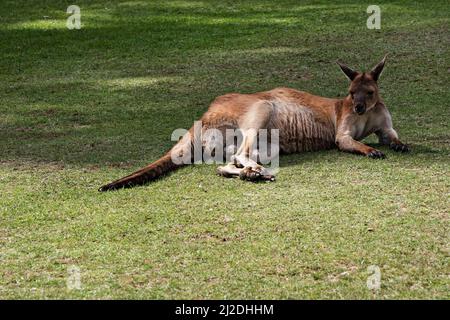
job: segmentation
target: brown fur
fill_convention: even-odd
[[[244,139],[231,163],[218,169],[219,174],[227,177],[236,176],[249,180],[263,178],[274,179],[267,170],[250,159],[251,147],[256,137],[252,130],[265,129],[279,129],[280,152],[289,153],[327,149],[337,146],[340,150],[364,155],[375,158],[385,158],[383,153],[358,141],[373,133],[377,134],[381,144],[388,144],[396,151],[408,152],[408,147],[401,143],[392,125],[391,116],[380,97],[377,82],[385,64],[385,57],[370,73],[359,73],[340,63],[341,69],[351,81],[348,95],[343,99],[331,99],[313,95],[309,93],[288,88],[277,88],[269,91],[250,94],[231,93],[216,98],[202,117],[202,130],[215,128],[225,133],[226,129],[241,129],[244,134]],[[181,156],[191,150],[195,143],[205,146],[209,141],[193,141],[193,128],[190,129],[191,137],[185,136],[163,157],[150,165],[128,176],[101,187],[99,191],[104,191],[143,184],[181,166],[173,163],[170,156],[172,151]]]

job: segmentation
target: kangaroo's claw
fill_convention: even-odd
[[[383,159],[387,157],[380,151],[375,149],[371,151],[366,155],[369,157],[375,159]]]
[[[397,152],[400,152],[405,153],[410,151],[409,147],[407,145],[399,143],[391,143],[390,146],[391,149]]]

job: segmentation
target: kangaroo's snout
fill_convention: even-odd
[[[360,104],[356,104],[354,107],[355,112],[360,115],[364,114],[366,110],[366,108],[364,104],[358,103]]]

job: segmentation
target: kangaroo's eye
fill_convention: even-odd
[[[371,96],[374,94],[374,91],[368,91],[368,95]]]
[[[350,91],[351,98],[353,99],[354,97],[354,92],[352,91]]]

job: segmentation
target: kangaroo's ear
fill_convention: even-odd
[[[375,81],[379,81],[378,80],[383,70],[387,56],[387,53],[382,60],[370,71],[371,76],[372,76]]]
[[[335,62],[339,65],[339,66],[343,73],[352,81],[353,81],[358,74],[358,72],[353,70],[346,65],[338,61]]]

